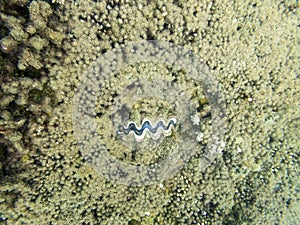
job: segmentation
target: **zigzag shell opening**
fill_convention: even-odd
[[[153,140],[157,140],[161,138],[163,136],[170,136],[172,133],[172,131],[175,127],[177,122],[176,118],[170,118],[167,123],[163,120],[163,119],[155,121],[152,126],[152,121],[146,118],[142,121],[140,128],[137,125],[134,121],[129,121],[127,125],[127,127],[123,126],[120,126],[118,130],[116,132],[117,136],[121,137],[122,138],[128,136],[133,136],[136,142],[140,142],[146,139],[145,138],[145,137],[149,138]]]

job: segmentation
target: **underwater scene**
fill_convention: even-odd
[[[300,225],[300,2],[296,0],[272,1],[170,0],[0,0],[0,225],[30,224],[45,225],[210,225],[238,225],[243,224]]]

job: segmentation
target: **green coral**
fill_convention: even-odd
[[[16,17],[12,15],[7,15],[4,11],[1,15],[1,19],[10,30],[9,35],[8,35],[0,40],[1,47],[5,52],[9,53],[17,51],[19,59],[18,66],[19,70],[24,70],[31,66],[37,70],[43,68],[43,55],[49,48],[49,43],[52,43],[59,47],[64,37],[61,28],[55,27],[53,22],[50,21],[54,18],[52,9],[50,5],[43,1],[32,1],[29,6],[29,14],[29,18],[23,17]],[[20,1],[18,7],[25,7],[25,3],[23,6]],[[12,8],[16,3],[7,3],[8,6],[12,5]],[[50,23],[53,26],[49,27]],[[11,14],[11,11],[7,12]]]
[[[5,183],[1,183],[0,217],[13,224],[27,223],[32,224],[56,223],[63,224],[258,224],[295,224],[299,223],[299,138],[299,47],[299,3],[288,1],[279,2],[263,1],[173,1],[91,1],[67,1],[62,5],[52,8],[45,1],[31,1],[27,18],[6,15],[1,17],[13,32],[2,38],[2,49],[7,53],[21,44],[26,46],[23,52],[29,52],[33,61],[27,60],[21,55],[21,69],[26,68],[23,75],[18,71],[8,79],[1,78],[1,133],[0,158],[5,166],[9,155],[19,152],[23,154],[17,164],[22,170],[12,176],[5,176]],[[173,177],[155,186],[128,187],[106,180],[84,161],[74,138],[72,115],[74,94],[88,66],[105,52],[117,46],[143,39],[155,39],[174,42],[192,50],[203,59],[220,83],[225,100],[228,123],[225,149],[222,156],[216,159],[204,172],[200,172],[199,155],[194,156],[186,166]],[[107,82],[105,89],[99,99],[99,121],[106,122],[101,116],[110,113],[114,96],[122,91],[121,87],[132,79],[132,73],[140,74],[136,69],[129,68],[127,72]],[[188,89],[199,109],[206,108],[207,100],[192,82],[188,82],[181,73],[172,76],[183,89]],[[168,79],[168,70],[159,69],[159,76],[154,67],[143,67],[156,78]],[[44,67],[47,72],[39,71],[28,76],[28,67]],[[54,16],[57,20],[58,31],[54,29],[49,22]],[[106,141],[115,145],[108,135]],[[61,27],[68,27],[66,35]],[[56,48],[61,43],[62,51]],[[4,71],[12,71],[9,66]],[[62,43],[62,36],[67,38]],[[40,19],[34,22],[32,18]],[[24,21],[31,22],[25,25]]]

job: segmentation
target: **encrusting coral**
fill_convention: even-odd
[[[299,3],[288,1],[187,1],[131,1],[127,0],[97,1],[59,1],[59,5],[40,1],[21,1],[30,7],[26,15],[10,15],[2,13],[5,7],[1,5],[1,19],[10,31],[1,37],[1,47],[5,55],[17,54],[18,60],[14,61],[20,70],[28,71],[31,67],[40,75],[36,77],[14,77],[7,79],[1,73],[1,93],[0,156],[2,171],[9,147],[15,149],[10,156],[21,154],[18,163],[21,169],[9,180],[10,174],[1,174],[0,193],[0,220],[13,224],[66,224],[279,224],[295,224],[299,223],[299,117],[299,94],[300,90],[299,77],[300,60],[299,33]],[[171,42],[191,50],[203,60],[220,83],[226,106],[228,124],[223,155],[215,160],[205,171],[199,172],[197,155],[173,177],[157,185],[136,187],[124,186],[105,179],[85,162],[74,137],[72,115],[74,95],[87,68],[105,52],[129,42],[153,39]],[[120,88],[136,71],[145,69],[136,66],[108,82],[99,100],[102,115],[109,112],[114,96],[120,93]],[[187,82],[183,74],[179,72],[173,75],[180,87],[193,91],[195,99],[205,99],[191,82]],[[168,69],[162,70],[159,75],[154,68],[145,68],[159,78],[167,79]],[[9,110],[13,105],[18,109],[21,119]],[[199,100],[198,109],[206,106]],[[115,154],[124,154],[121,150]],[[23,124],[29,126],[25,130]]]
[[[43,66],[42,62],[44,54],[50,48],[49,44],[51,43],[59,47],[64,37],[63,29],[53,25],[54,15],[50,5],[43,1],[32,1],[28,7],[29,12],[28,13],[29,18],[23,17],[15,17],[1,13],[1,19],[10,30],[9,35],[2,38],[0,43],[2,50],[8,53],[12,51],[19,51],[18,58],[19,56],[18,67],[21,70],[25,70],[29,66],[40,70]],[[13,8],[15,3],[10,3]]]

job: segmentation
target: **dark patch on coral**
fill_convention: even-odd
[[[19,161],[21,157],[21,156],[11,143],[5,139],[3,134],[0,134],[0,163],[1,167],[0,172],[0,183],[3,183],[7,181],[13,182],[17,182],[16,175],[22,171],[22,168]]]
[[[4,23],[1,22],[0,25],[0,39],[1,39],[9,34],[10,31],[9,30],[5,25],[4,27]]]
[[[29,19],[29,9],[28,7],[30,3],[30,1],[25,5],[17,4],[16,1],[11,2],[10,0],[3,0],[5,1],[1,1],[1,9],[0,7],[1,12],[5,12],[5,13],[18,18],[22,18]]]
[[[235,205],[231,210],[231,212],[227,215],[225,217],[222,223],[222,225],[236,225],[245,224],[249,224],[250,221],[249,221],[247,217],[242,210],[240,205]]]
[[[128,223],[128,225],[139,225],[142,223],[138,221],[139,220],[131,219]]]
[[[155,40],[155,35],[151,32],[152,31],[148,28],[146,32],[146,40]]]

